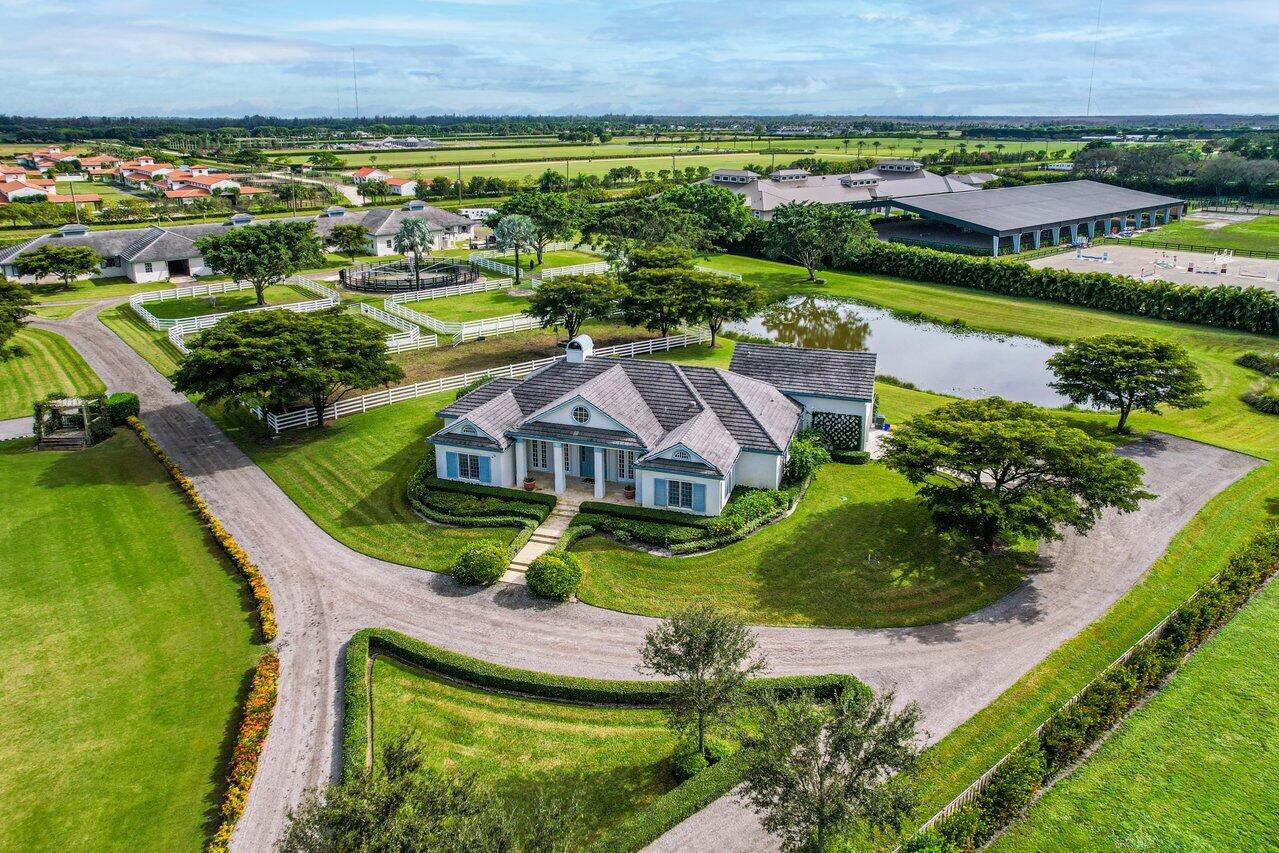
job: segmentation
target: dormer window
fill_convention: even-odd
[[[681,449],[676,451],[671,455],[674,459],[682,461],[689,461],[691,457],[688,451]]]
[[[572,417],[575,422],[583,425],[589,422],[590,418],[590,412],[585,406],[576,406],[572,411]]]

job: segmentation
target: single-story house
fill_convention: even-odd
[[[57,192],[56,181],[49,179],[23,178],[19,180],[0,183],[0,203],[5,204],[32,200],[56,203],[77,203],[96,204],[101,202],[100,195],[89,193],[61,194]]]
[[[176,171],[169,172],[156,179],[155,183],[157,187],[162,189],[166,198],[180,200],[186,203],[193,198],[208,197],[215,195],[237,195],[246,196],[268,192],[263,188],[243,186],[228,174],[213,172],[206,167],[189,167]]]
[[[0,274],[15,280],[20,279],[15,262],[20,255],[46,245],[88,246],[104,259],[95,277],[124,276],[135,282],[162,281],[174,276],[206,275],[211,273],[194,244],[200,237],[223,233],[234,227],[252,227],[254,220],[249,214],[235,214],[223,223],[166,226],[94,231],[83,225],[67,225],[50,234],[44,234],[18,244],[0,249]],[[426,220],[438,249],[469,242],[475,224],[461,216],[413,200],[398,209],[374,208],[352,211],[333,206],[317,217],[291,217],[288,221],[311,221],[323,239],[335,224],[346,222],[365,225],[370,231],[369,254],[394,254],[393,237],[404,218],[420,218]]]
[[[367,166],[356,170],[353,174],[353,182],[358,185],[365,183],[376,181],[387,181],[393,177],[389,171],[379,169],[375,167]]]
[[[438,413],[445,424],[427,440],[436,447],[437,476],[446,479],[517,488],[530,472],[548,476],[556,493],[564,492],[571,477],[591,483],[596,499],[604,498],[608,483],[634,485],[639,506],[673,509],[704,515],[719,515],[735,486],[778,488],[792,439],[806,424],[822,429],[846,446],[864,448],[873,408],[875,355],[864,351],[810,350],[776,346],[747,346],[727,369],[595,356],[591,337],[581,334],[567,344],[566,356],[520,380],[497,378],[463,396]]]

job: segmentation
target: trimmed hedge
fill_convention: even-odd
[[[1224,624],[1279,568],[1279,526],[1272,526],[1253,538],[1231,557],[1224,570],[1174,613],[1157,635],[1138,646],[1124,662],[1111,668],[1089,685],[1074,703],[1057,711],[1037,734],[1015,750],[971,803],[937,823],[933,832],[921,834],[903,846],[903,850],[927,850],[939,853],[969,853],[982,847],[995,834],[1018,818],[1039,789],[1066,771],[1117,724],[1151,691],[1157,689],[1197,646]]]
[[[583,577],[583,572],[580,564],[575,556],[560,550],[550,550],[535,558],[526,570],[526,581],[529,591],[538,597],[567,602],[577,592]]]
[[[346,782],[364,771],[369,753],[369,690],[370,654],[382,653],[435,674],[481,687],[529,696],[586,703],[655,708],[663,702],[668,688],[663,682],[593,679],[549,674],[503,666],[447,651],[391,630],[374,628],[358,631],[346,645],[344,660],[343,758],[342,777]],[[635,851],[648,845],[661,834],[742,783],[750,754],[745,748],[717,762],[631,816],[588,848],[592,851]],[[784,696],[806,691],[819,698],[831,698],[848,689],[870,693],[870,688],[852,676],[827,675],[763,678],[750,681],[752,691],[776,691]]]
[[[478,541],[470,544],[460,551],[453,564],[451,574],[456,581],[465,585],[489,586],[498,581],[504,574],[511,558],[509,550],[491,541]]]
[[[1279,334],[1279,294],[1257,287],[1177,285],[1157,280],[1145,281],[1103,273],[1078,273],[1048,268],[1036,269],[1025,263],[953,254],[937,250],[875,241],[850,264],[850,270],[887,275],[925,282],[933,282],[1012,296],[1034,298],[1140,316],[1233,329],[1262,334]]]
[[[869,452],[856,450],[836,450],[831,453],[832,460],[837,463],[853,465],[860,465],[867,464],[871,458]]]
[[[269,729],[278,692],[279,671],[280,667],[278,655],[272,650],[262,656],[257,663],[249,694],[245,701],[227,778],[228,784],[221,807],[222,820],[207,848],[210,853],[223,853],[228,850],[235,826],[244,809]]]
[[[136,394],[129,392],[117,392],[106,398],[105,404],[108,417],[112,426],[126,425],[129,417],[138,417],[140,413],[140,401]]]
[[[612,517],[663,524],[706,528],[712,517],[694,515],[686,513],[628,505],[589,501],[580,504],[580,513]]]

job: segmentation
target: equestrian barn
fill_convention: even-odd
[[[940,194],[892,200],[891,206],[924,219],[923,227],[936,229],[926,235],[931,242],[990,247],[993,257],[1004,251],[1018,252],[1046,244],[1071,243],[1082,238],[1092,239],[1128,230],[1164,224],[1183,216],[1185,200],[1086,180],[992,189],[956,194]]]

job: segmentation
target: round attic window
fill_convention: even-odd
[[[690,460],[690,455],[687,451],[683,450],[677,450],[672,454],[674,459],[685,461]]]
[[[467,424],[461,428],[461,432],[468,435],[476,435],[477,431],[474,426]]]
[[[572,411],[572,416],[574,421],[580,424],[586,424],[590,419],[590,412],[585,406],[577,406]]]

